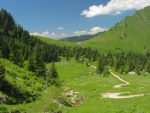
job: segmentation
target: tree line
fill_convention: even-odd
[[[76,47],[60,46],[53,44],[48,44],[40,40],[33,36],[30,36],[29,32],[23,29],[24,28],[17,24],[16,24],[14,19],[13,18],[10,13],[9,13],[5,10],[1,9],[3,10],[0,10],[0,57],[13,61],[13,62],[21,67],[26,67],[31,71],[35,72],[37,76],[45,76],[45,64],[48,63],[59,61],[61,60],[61,57],[65,57],[67,61],[68,60],[73,57],[75,57],[76,60],[78,60],[82,57],[88,58],[93,61],[95,61],[98,55],[98,51],[97,50],[93,50],[89,48]]]
[[[141,71],[149,72],[150,74],[150,52],[147,51],[146,54],[135,53],[131,51],[127,52],[124,52],[120,50],[116,52],[109,52],[106,54],[105,55],[103,54],[100,55],[99,58],[97,69],[98,73],[104,73],[104,75],[109,73],[108,72],[110,67],[115,69],[117,71],[121,73],[127,73],[133,71],[137,73],[138,74],[140,74]]]

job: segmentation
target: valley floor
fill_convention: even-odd
[[[65,113],[149,113],[150,111],[149,107],[150,105],[150,94],[149,96],[150,88],[149,90],[150,86],[149,79],[150,81],[150,75],[148,74],[143,74],[139,76],[135,75],[121,75],[121,78],[129,82],[130,84],[131,85],[124,86],[121,88],[112,88],[117,84],[122,84],[122,81],[120,81],[113,76],[105,77],[100,77],[100,75],[97,75],[94,68],[90,67],[80,74],[80,76],[74,76],[75,74],[81,72],[78,70],[82,70],[77,66],[73,66],[74,69],[76,73],[69,74],[71,78],[66,78],[65,82],[65,86],[66,86],[78,92],[80,93],[78,94],[82,97],[83,101],[84,102],[80,104],[70,108],[68,107],[64,107],[63,109]],[[122,92],[130,92],[130,95],[129,93],[120,95],[123,96],[141,94],[140,97],[117,99],[103,98],[102,95],[107,92],[113,93]],[[62,70],[68,70],[68,68],[74,64],[71,63],[66,65],[68,65],[69,66],[65,66],[58,64],[59,69],[58,67],[60,73],[63,73]],[[65,73],[64,71],[64,75],[65,77]],[[74,77],[72,78],[73,75]],[[141,95],[144,94],[146,95]]]
[[[53,88],[54,87],[49,88],[49,90],[44,92],[42,97],[41,97],[36,101],[29,104],[18,105],[12,106],[8,106],[2,105],[7,108],[12,109],[18,108],[23,109],[28,113],[52,113],[48,111],[50,111],[55,108],[58,109],[64,113],[150,113],[150,108],[149,110],[150,102],[150,94],[149,96],[150,90],[150,75],[145,73],[141,75],[120,75],[121,78],[127,82],[127,80],[129,85],[126,85],[120,88],[114,88],[113,86],[120,84],[123,84],[123,81],[120,81],[113,76],[111,75],[108,77],[101,77],[100,75],[96,74],[96,70],[92,67],[88,67],[83,64],[76,63],[75,61],[71,61],[69,62],[58,62],[56,65],[60,78],[63,82],[63,89]],[[138,94],[145,94],[140,97],[128,98],[121,98],[123,99],[117,98],[118,99],[110,98],[103,98],[103,94],[108,93],[119,93],[122,92],[130,92],[130,96],[131,95]],[[58,98],[60,98],[60,94],[67,95],[66,99],[70,99],[70,102],[74,104],[73,105],[72,107],[66,106],[62,103],[57,101]],[[123,93],[125,94],[121,94],[121,96],[125,96],[129,95],[128,93]]]

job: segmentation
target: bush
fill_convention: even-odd
[[[106,77],[108,77],[110,73],[109,70],[109,68],[107,67],[105,67],[103,72],[103,76]]]
[[[0,90],[3,84],[2,85],[2,81],[4,77],[5,72],[5,68],[2,66],[0,66]]]
[[[5,70],[4,66],[0,66],[0,76],[1,76],[5,74]]]

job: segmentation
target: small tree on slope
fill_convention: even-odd
[[[51,67],[49,74],[47,74],[51,76],[48,77],[50,84],[57,86],[58,88],[60,85],[58,73],[56,69],[55,64],[53,61]]]

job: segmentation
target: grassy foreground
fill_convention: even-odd
[[[58,70],[61,74],[61,78],[64,79],[65,86],[68,87],[73,90],[78,91],[80,96],[83,98],[83,102],[80,104],[74,107],[64,107],[63,109],[65,113],[149,113],[150,111],[149,107],[150,105],[150,94],[149,96],[150,88],[149,90],[150,85],[149,81],[150,79],[150,75],[148,74],[143,74],[138,76],[136,75],[122,75],[121,77],[130,82],[130,85],[124,87],[120,89],[113,89],[112,87],[117,84],[122,83],[112,76],[106,77],[100,77],[100,75],[97,75],[93,76],[95,73],[91,67],[85,67],[81,64],[76,65],[75,61],[70,63],[59,63],[57,64]],[[106,92],[129,92],[132,94],[137,93],[144,93],[145,95],[144,97],[140,97],[128,99],[103,99],[101,95]]]
[[[136,75],[121,75],[122,78],[130,82],[130,85],[124,87],[120,89],[112,89],[113,85],[119,84],[122,83],[112,76],[106,77],[100,77],[102,76],[96,74],[96,72],[92,67],[88,67],[84,64],[80,64],[72,60],[73,61],[67,62],[65,61],[56,63],[56,65],[60,78],[61,81],[63,81],[63,87],[67,87],[70,91],[74,91],[78,92],[78,98],[82,98],[82,102],[78,103],[71,107],[60,104],[54,102],[54,99],[62,98],[62,94],[65,95],[66,91],[62,89],[51,87],[47,90],[49,91],[44,91],[41,97],[40,97],[35,101],[28,104],[12,105],[1,105],[0,110],[3,108],[11,110],[20,109],[21,109],[25,112],[30,113],[52,113],[55,111],[53,110],[59,111],[59,110],[63,112],[64,113],[149,113],[150,111],[149,107],[150,105],[150,95],[148,94],[150,91],[149,86],[150,88],[150,75],[148,74],[143,74],[138,76]],[[147,95],[140,97],[128,99],[106,99],[102,98],[102,94],[108,92],[130,92],[134,94],[135,93],[143,93]]]

